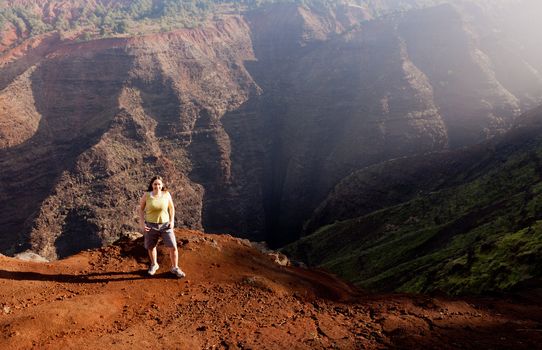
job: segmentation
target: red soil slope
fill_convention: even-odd
[[[161,268],[153,278],[146,275],[146,255],[139,239],[133,242],[126,240],[102,249],[84,252],[69,258],[49,263],[28,262],[0,256],[0,349],[95,349],[99,348],[140,349],[157,348],[182,349],[335,349],[425,348],[446,349],[469,348],[475,349],[496,348],[535,349],[542,343],[542,307],[526,300],[461,300],[438,297],[395,295],[366,295],[331,276],[318,271],[282,266],[244,241],[227,236],[207,235],[196,231],[176,230],[177,237],[183,244],[180,249],[181,265],[189,276],[179,280],[168,273],[165,252],[160,252]]]

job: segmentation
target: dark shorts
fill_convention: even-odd
[[[157,246],[160,236],[163,241],[165,246],[173,248],[177,246],[176,240],[173,229],[169,228],[169,223],[163,223],[161,224],[145,222],[146,226],[151,228],[149,232],[145,232],[144,237],[144,245],[146,249],[151,249]]]

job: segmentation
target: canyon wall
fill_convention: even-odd
[[[152,174],[163,174],[173,194],[177,210],[177,225],[268,241],[274,247],[299,238],[304,223],[337,183],[354,171],[388,159],[473,144],[507,130],[520,110],[541,101],[542,82],[531,59],[537,55],[510,51],[502,57],[503,40],[489,34],[460,7],[445,5],[377,18],[360,7],[313,8],[291,4],[273,4],[239,15],[227,14],[199,28],[139,36],[75,42],[49,33],[5,50],[0,61],[0,197],[4,214],[0,219],[0,251],[7,253],[30,249],[52,259],[113,241],[123,232],[137,230],[136,206]],[[530,78],[525,86],[506,73],[518,70]]]

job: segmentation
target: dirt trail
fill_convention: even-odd
[[[84,252],[70,258],[50,263],[27,262],[0,256],[0,349],[90,349],[100,348],[133,349],[161,348],[166,349],[373,349],[396,348],[472,349],[536,349],[542,342],[542,307],[533,302],[514,300],[479,299],[463,300],[440,297],[398,295],[367,295],[323,272],[282,266],[244,241],[223,235],[207,235],[196,231],[176,230],[177,238],[184,244],[180,250],[181,265],[189,277],[179,280],[168,273],[166,255],[160,251],[161,268],[154,277],[146,276],[146,255],[140,241],[122,241],[110,247]]]

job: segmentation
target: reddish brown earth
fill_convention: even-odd
[[[429,348],[447,349],[470,348],[482,349],[497,348],[533,349],[542,342],[542,307],[526,299],[453,299],[442,297],[399,295],[371,295],[358,291],[330,275],[317,271],[279,265],[268,255],[262,253],[248,242],[225,235],[208,235],[195,231],[177,230],[178,241],[183,243],[180,249],[181,265],[189,277],[179,280],[167,272],[167,257],[160,251],[161,268],[153,278],[146,275],[146,255],[140,239],[133,242],[126,239],[108,247],[82,252],[66,259],[48,263],[31,262],[0,256],[0,349],[114,348],[245,349],[334,349]]]

